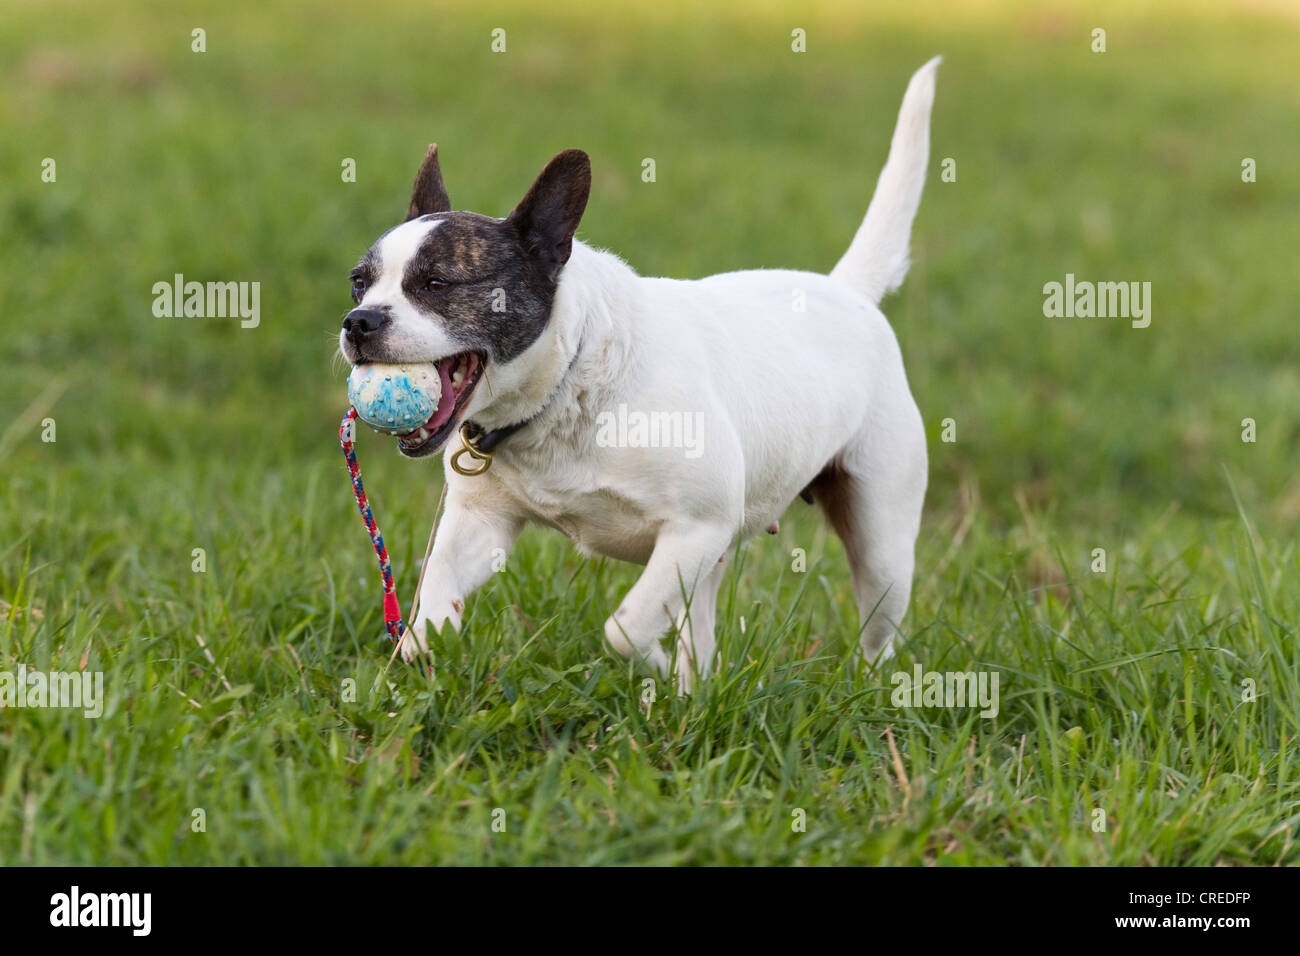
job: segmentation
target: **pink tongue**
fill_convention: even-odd
[[[439,403],[432,417],[418,428],[398,437],[402,439],[411,439],[417,437],[421,428],[431,433],[435,431],[449,420],[455,411],[456,395],[451,380],[450,367],[455,364],[455,356],[437,362],[435,366],[438,372],[440,380],[440,398]]]
[[[449,366],[453,364],[453,359],[449,358],[437,364],[441,387],[440,399],[439,404],[433,416],[424,427],[432,431],[444,424],[452,415],[455,409],[456,394],[451,382]]]

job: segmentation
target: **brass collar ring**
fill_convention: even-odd
[[[468,428],[468,422],[463,422],[460,427],[459,432],[462,443],[462,447],[453,454],[450,460],[451,467],[460,475],[470,477],[482,474],[492,465],[493,451],[481,451],[471,437]],[[480,464],[475,468],[467,468],[459,463],[459,459],[467,453]]]

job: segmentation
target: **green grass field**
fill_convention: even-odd
[[[761,863],[766,864],[1294,864],[1300,861],[1300,551],[1300,348],[1297,335],[1297,214],[1300,210],[1300,17],[1283,2],[824,4],[792,14],[777,2],[716,4],[705,14],[672,4],[398,4],[171,4],[8,1],[0,41],[0,249],[7,296],[0,350],[0,670],[103,671],[107,705],[98,720],[60,709],[0,709],[0,862],[15,864]],[[720,596],[721,673],[692,699],[680,699],[605,652],[601,626],[639,569],[580,557],[560,535],[530,529],[494,581],[470,601],[465,632],[437,640],[434,677],[389,661],[377,575],[334,435],[347,399],[335,339],[355,258],[403,213],[424,145],[436,139],[454,205],[504,216],[553,153],[577,145],[591,153],[595,182],[580,238],[618,252],[643,273],[689,277],[757,265],[829,270],[856,229],[882,162],[908,75],[942,53],[929,177],[904,290],[886,301],[930,435],[931,478],[906,644],[879,672],[849,668],[858,625],[841,548],[815,510],[796,501],[777,535],[745,544]],[[358,454],[408,602],[441,484],[438,461],[410,462],[365,430]],[[1065,277],[1152,282],[1152,321],[1044,318],[1042,285]],[[151,287],[173,277],[261,282],[261,321],[154,317]],[[924,669],[999,673],[1000,711],[893,706],[891,673]],[[1092,28],[1107,29],[1107,52],[1090,51]],[[792,29],[807,30],[807,53],[790,51]],[[656,159],[657,182],[641,182],[642,158]],[[940,181],[941,159],[956,159],[957,181]],[[206,53],[191,52],[193,28],[206,29]],[[489,49],[495,27],[506,29],[506,53]]]

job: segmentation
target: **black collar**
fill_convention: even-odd
[[[579,345],[560,379],[537,412],[524,420],[489,431],[485,430],[475,422],[467,420],[462,424],[463,436],[469,439],[467,443],[474,457],[490,456],[503,441],[530,424],[542,415],[550,406],[560,388],[568,377],[581,352],[583,342],[580,338]]]
[[[471,421],[465,421],[465,427],[467,434],[475,449],[484,454],[490,454],[503,441],[532,422],[544,411],[546,406],[542,410],[525,420],[486,432],[478,424]]]

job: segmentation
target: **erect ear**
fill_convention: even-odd
[[[430,145],[425,158],[417,174],[409,207],[405,222],[432,213],[451,211],[450,201],[441,174],[437,152],[437,143]]]
[[[507,220],[517,230],[526,251],[543,265],[552,281],[570,256],[573,237],[586,206],[590,190],[590,161],[586,153],[578,149],[568,149],[556,155],[547,165]]]

